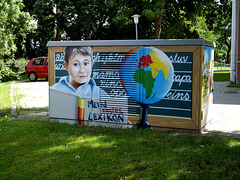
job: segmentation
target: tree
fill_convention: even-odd
[[[24,0],[25,8],[25,10],[29,12],[36,20],[37,24],[37,28],[32,32],[27,35],[26,46],[26,48],[27,54],[30,59],[34,57],[45,56],[46,56],[48,52],[47,43],[48,41],[55,40],[54,32],[55,33],[54,29],[55,27],[55,20],[54,7],[55,3],[54,0]]]
[[[206,18],[202,16],[200,16],[196,17],[197,22],[193,23],[190,21],[186,21],[186,23],[188,23],[191,28],[190,29],[191,32],[196,31],[199,36],[199,38],[207,40],[214,42],[218,41],[217,40],[217,37],[215,35],[213,30],[209,30],[208,25],[206,22]]]
[[[232,15],[232,1],[230,0],[220,0],[216,9],[217,13],[216,20],[215,24],[217,25],[213,28],[215,34],[217,38],[216,44],[216,48],[218,53],[215,53],[218,59],[223,59],[227,61],[224,61],[228,64],[230,63],[231,43],[231,35],[232,23],[231,19]]]
[[[38,26],[34,33],[27,35],[27,45],[28,55],[37,56],[47,55],[47,49],[46,45],[48,41],[55,40],[72,40],[103,39],[135,39],[135,27],[131,16],[134,14],[141,14],[138,26],[140,39],[161,38],[166,38],[170,39],[177,38],[208,38],[214,36],[213,32],[217,30],[213,25],[220,18],[219,13],[223,13],[219,6],[226,7],[224,3],[218,3],[214,0],[182,0],[180,1],[172,0],[87,0],[24,0],[24,4],[29,11],[37,20]],[[227,2],[227,0],[223,0],[219,2]]]
[[[221,60],[226,60],[225,63],[230,63],[231,41],[231,27],[232,5],[232,1],[230,0],[219,0],[221,1],[208,2],[206,6],[203,9],[202,16],[197,18],[198,20],[195,24],[194,28],[198,33],[200,37],[211,41],[216,43],[215,54],[215,58],[217,61]]]
[[[98,15],[93,12],[95,11],[91,12],[92,6],[94,6],[94,1],[92,5],[91,0],[80,0],[82,1],[76,0],[69,1],[63,0],[54,1],[57,3],[58,11],[56,15],[57,15],[57,20],[56,18],[58,28],[65,31],[68,37],[72,40],[79,40],[86,39],[86,35],[87,36],[85,32],[88,31],[91,35],[91,31],[89,32],[90,26],[91,28],[93,24],[95,24],[94,20],[96,19],[95,16],[97,16]]]
[[[162,38],[170,38],[168,39],[177,38],[197,38],[199,37],[196,31],[191,31],[188,29],[192,28],[184,21],[196,21],[196,17],[202,14],[203,7],[207,6],[210,2],[214,2],[214,0],[204,0],[200,1],[196,0],[183,0],[179,1],[173,0],[136,0],[132,1],[124,0],[119,1],[110,1],[113,2],[118,2],[117,4],[118,9],[117,13],[113,19],[114,24],[121,29],[125,29],[128,27],[132,26],[132,32],[134,27],[132,22],[131,15],[136,14],[140,14],[141,16],[139,25],[139,38],[153,38],[157,39]]]
[[[29,14],[29,13],[22,11],[23,7],[23,4],[21,0],[9,1],[11,0],[1,0],[0,5],[0,53],[0,57],[8,56],[12,56],[13,57],[15,52],[17,51],[17,45],[19,46],[19,50],[24,50],[24,42],[26,38],[26,35],[33,29],[35,24],[33,19]]]

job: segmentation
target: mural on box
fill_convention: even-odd
[[[143,47],[135,48],[126,53],[110,52],[92,52],[91,47],[67,47],[65,52],[55,52],[55,84],[50,89],[50,117],[54,119],[64,118],[80,124],[98,122],[110,124],[120,124],[129,126],[131,123],[128,119],[128,115],[138,115],[142,113],[139,104],[148,106],[152,104],[148,110],[148,114],[191,118],[191,114],[192,66],[192,53],[178,52],[164,53],[158,49],[153,47]]]
[[[122,124],[129,124],[130,126],[130,122],[128,122],[127,115],[127,100],[126,98],[124,102],[122,98],[121,100],[121,104],[117,105],[116,103],[116,99],[109,98],[104,100],[100,98],[78,98],[78,123],[81,124],[86,124],[90,121],[91,122],[102,122]]]
[[[141,115],[140,119],[137,124],[137,126],[142,128],[151,127],[147,121],[147,111],[150,105],[159,101],[167,94],[171,87],[173,82],[174,70],[172,64],[166,54],[159,50],[153,47],[139,47],[141,48],[132,49],[129,53],[124,59],[120,67],[120,76],[122,84],[124,88],[129,96],[140,104],[141,108]]]
[[[90,122],[103,122],[120,123],[127,124],[127,97],[116,97],[112,100],[111,96],[98,86],[93,78],[91,78],[93,65],[95,61],[98,61],[98,56],[93,56],[93,52],[91,47],[65,47],[64,58],[62,53],[57,53],[55,56],[55,69],[63,71],[64,75],[60,74],[59,80],[50,88],[50,91],[54,91],[63,92],[62,97],[56,98],[51,98],[50,96],[50,101],[61,101],[64,96],[75,95],[75,99],[79,102],[75,109],[78,113],[77,117],[79,125]],[[61,112],[61,108],[54,107],[54,109]],[[109,83],[112,84],[111,77],[108,77]],[[113,58],[114,61],[117,58]],[[94,77],[96,74],[94,71]],[[67,108],[69,106],[66,104]],[[68,76],[66,73],[67,70]]]
[[[210,111],[211,113],[213,101],[213,76],[214,58],[214,48],[210,47],[204,46],[203,53],[204,57],[203,66],[202,78],[203,82],[202,91],[202,102],[203,116],[204,124],[208,121],[210,121],[212,117]]]
[[[163,98],[167,93],[170,89],[173,81],[174,71],[172,64],[166,54],[159,50],[153,47],[142,47],[131,50],[123,61],[120,67],[120,76],[122,84],[128,95],[132,98],[138,102],[142,104],[152,104],[157,102]]]
[[[93,52],[91,47],[68,47],[65,49],[64,58],[64,66],[66,70],[67,70],[69,75],[65,76],[62,76],[59,81],[50,88],[55,89],[75,94],[82,98],[100,97],[100,93],[102,97],[103,96],[107,96],[107,94],[101,89],[96,85],[95,81],[91,78],[93,61],[92,60]]]

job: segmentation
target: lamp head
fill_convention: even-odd
[[[132,16],[130,16],[134,18],[134,23],[137,24],[138,24],[139,17],[141,17],[141,15],[136,14]]]

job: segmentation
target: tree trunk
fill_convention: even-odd
[[[227,57],[226,64],[230,64],[230,58],[231,48],[231,44],[230,42],[227,46],[228,48],[227,53]]]
[[[155,31],[154,34],[154,39],[160,39],[161,30],[162,16],[161,16],[159,17],[158,17],[154,24]]]
[[[60,29],[57,27],[56,30],[56,35],[55,40],[57,41],[61,41],[61,34],[62,34]]]
[[[76,6],[78,17],[77,18],[78,22],[76,23],[78,23],[76,31],[77,33],[75,41],[76,40],[81,40],[82,38],[82,29],[81,31],[82,25],[82,21],[81,12],[81,8],[79,5],[77,8]]]
[[[56,9],[54,10],[56,14],[55,29],[54,28],[55,32],[55,40],[57,41],[61,41],[61,35],[62,31],[59,27],[58,20],[59,22],[59,16],[61,12],[60,9],[59,9],[57,4],[55,5],[56,7]]]
[[[162,23],[163,15],[162,15],[158,17],[154,23],[155,32],[154,33],[154,38],[156,39],[160,39],[161,29]],[[163,6],[160,8],[160,11],[163,11],[166,4],[167,0],[164,0]]]
[[[227,48],[227,53],[226,62],[224,63],[229,64],[230,63],[230,59],[231,47],[231,42],[228,42],[227,39],[227,34],[224,34],[225,42],[226,45],[228,49]]]

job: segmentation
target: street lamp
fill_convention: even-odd
[[[136,14],[132,16],[130,16],[134,18],[134,21],[136,29],[136,40],[138,40],[138,36],[137,25],[139,21],[139,17],[142,17],[140,15]]]

